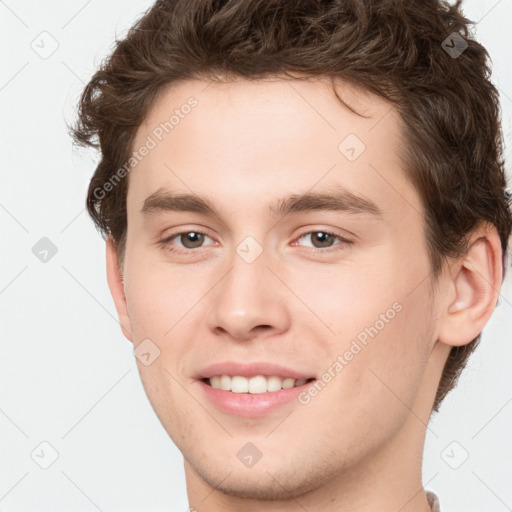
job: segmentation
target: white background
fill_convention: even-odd
[[[187,504],[182,457],[161,426],[144,393],[135,364],[131,345],[122,335],[106,281],[104,243],[84,210],[86,189],[98,158],[93,152],[73,153],[65,122],[72,121],[78,96],[101,60],[111,51],[115,36],[120,37],[152,2],[140,0],[119,2],[94,0],[38,1],[0,0],[0,137],[0,220],[1,224],[0,277],[0,510],[4,512],[47,511],[187,511]],[[439,494],[442,512],[512,511],[512,448],[511,444],[512,406],[512,287],[509,273],[497,309],[484,332],[483,339],[459,383],[429,425],[424,462],[424,486]],[[509,30],[512,17],[512,0],[468,0],[465,5],[466,16],[478,22],[475,35],[488,48],[494,63],[494,80],[502,94],[503,121],[510,174],[512,135],[512,79]],[[31,250],[42,237],[48,237],[58,249],[56,255],[43,264]],[[45,49],[58,44],[56,51],[44,60],[30,46],[45,38]],[[46,470],[36,464],[50,461],[52,450],[41,442],[51,443],[59,458]],[[457,470],[449,467],[460,464],[466,453],[470,456]]]

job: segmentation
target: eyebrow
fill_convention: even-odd
[[[368,214],[378,217],[382,217],[382,210],[371,200],[355,194],[340,186],[331,187],[330,191],[320,193],[308,192],[300,194],[295,194],[279,199],[269,206],[270,213],[277,216],[284,216],[292,213],[322,211],[345,212],[355,214]],[[214,217],[221,218],[220,212],[211,201],[193,194],[175,194],[164,188],[161,188],[145,199],[141,211],[145,215],[151,215],[156,213],[168,211],[185,212],[192,212]]]

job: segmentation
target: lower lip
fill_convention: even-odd
[[[315,381],[308,382],[300,386],[288,389],[282,389],[278,391],[257,394],[245,393],[235,393],[219,389],[216,389],[199,379],[198,383],[203,392],[210,401],[222,411],[233,415],[247,417],[258,417],[263,416],[274,410],[280,406],[297,399],[298,395],[306,389],[309,385],[314,384]]]

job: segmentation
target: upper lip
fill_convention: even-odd
[[[258,375],[269,376],[278,376],[282,378],[305,379],[313,378],[313,375],[309,374],[290,368],[272,363],[264,362],[239,363],[232,361],[225,361],[209,365],[198,371],[197,379],[209,378],[222,375],[237,376],[243,376],[247,378]]]

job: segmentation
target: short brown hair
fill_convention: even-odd
[[[112,236],[121,262],[123,261],[127,226],[126,211],[127,179],[101,194],[96,193],[130,158],[135,134],[157,94],[165,87],[187,79],[228,80],[230,76],[251,79],[293,75],[341,77],[392,102],[400,114],[405,127],[407,141],[403,148],[405,169],[421,198],[425,211],[425,231],[434,280],[439,276],[446,258],[464,254],[468,236],[482,221],[495,225],[501,240],[504,270],[512,222],[510,198],[507,193],[503,159],[498,94],[490,79],[489,56],[484,47],[470,37],[468,20],[462,14],[460,0],[453,7],[442,0],[158,0],[133,26],[87,84],[80,100],[78,122],[70,131],[77,145],[101,148],[101,159],[91,180],[87,198],[87,211],[105,236]],[[441,378],[434,404],[435,412],[445,396],[456,384],[459,374],[479,340],[479,336],[468,345],[452,348]]]

